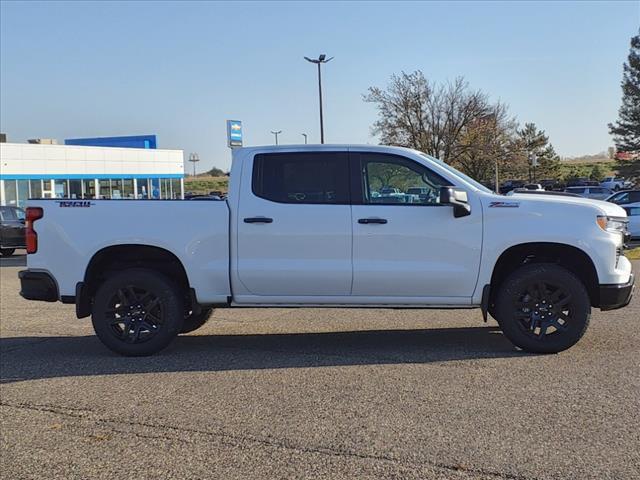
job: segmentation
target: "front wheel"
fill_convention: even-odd
[[[495,308],[496,318],[505,336],[518,347],[528,352],[537,353],[555,353],[568,349],[579,341],[588,327],[591,309],[589,296],[583,283],[571,272],[564,268],[554,264],[532,264],[521,267],[505,279],[497,296]]]
[[[15,251],[15,248],[3,248],[1,249],[0,250],[0,254],[3,256],[8,256],[6,257],[13,255]]]
[[[151,270],[141,269],[129,269],[112,275],[99,287],[93,303],[92,320],[95,332],[104,345],[116,353],[128,356],[142,356],[154,354],[163,349],[177,336],[183,326],[184,314],[182,295],[178,288],[163,274]]]

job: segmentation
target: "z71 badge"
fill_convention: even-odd
[[[489,208],[519,208],[519,202],[512,202],[494,201],[489,204]]]
[[[95,203],[86,200],[76,201],[70,200],[72,201],[57,201],[58,204],[59,202],[59,206],[64,208],[67,207],[72,207],[87,208],[93,205],[95,205]]]

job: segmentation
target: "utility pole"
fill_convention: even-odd
[[[320,132],[321,144],[324,144],[324,138],[323,115],[322,88],[321,73],[321,66],[323,63],[327,63],[335,57],[327,59],[325,54],[321,54],[318,59],[312,59],[308,57],[303,57],[308,61],[317,65],[318,73],[319,104],[320,122]]]
[[[304,137],[304,144],[307,144],[308,143],[307,138],[307,134],[305,133],[300,134]]]
[[[190,153],[189,157],[189,161],[193,163],[193,175],[195,178],[196,174],[196,163],[200,161],[199,157],[197,153]]]
[[[273,133],[275,137],[275,145],[278,145],[278,135],[282,133],[282,131],[280,130],[278,131],[271,131],[272,135]]]

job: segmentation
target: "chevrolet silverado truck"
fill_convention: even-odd
[[[90,316],[97,336],[110,350],[129,356],[150,355],[166,347],[178,335],[201,327],[216,308],[253,307],[343,307],[480,309],[485,320],[490,313],[511,343],[528,352],[551,353],[568,349],[582,337],[589,323],[591,309],[612,310],[629,304],[634,284],[631,263],[622,253],[628,226],[625,210],[615,204],[567,196],[515,194],[509,197],[499,195],[441,161],[412,149],[382,146],[307,145],[234,149],[228,199],[207,202],[136,200],[30,200],[27,209],[27,269],[20,272],[21,294],[25,299],[74,303],[78,319]]]

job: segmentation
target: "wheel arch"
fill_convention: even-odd
[[[158,271],[172,280],[175,284],[184,289],[189,301],[193,298],[193,293],[190,288],[189,280],[183,264],[175,254],[161,247],[142,244],[122,244],[105,247],[95,253],[87,265],[83,281],[76,286],[76,312],[79,319],[90,315],[93,298],[98,288],[110,273],[128,268],[143,268]]]
[[[491,277],[487,303],[489,312],[494,305],[495,298],[500,287],[509,274],[523,265],[535,263],[553,263],[561,266],[572,272],[584,283],[593,307],[598,307],[600,303],[599,282],[596,268],[590,256],[580,248],[567,244],[551,242],[531,242],[514,245],[504,250],[495,263]]]

